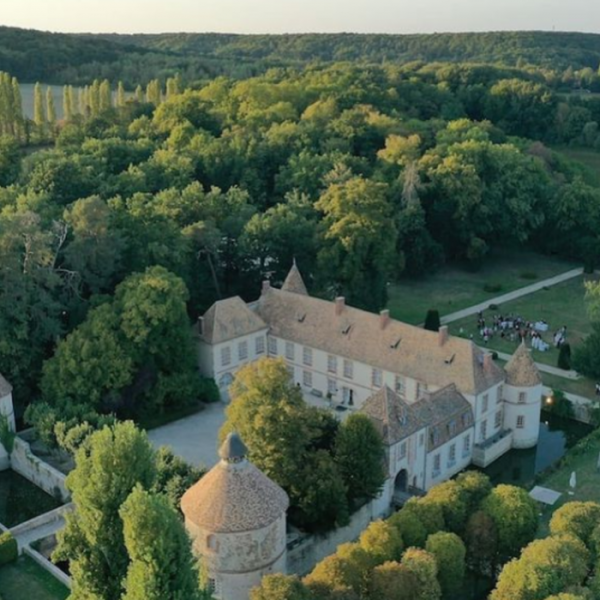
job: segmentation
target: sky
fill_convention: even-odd
[[[61,32],[103,32],[136,33],[181,32],[278,33],[319,32],[427,33],[447,31],[541,30],[600,32],[600,0],[594,0],[0,0],[0,24]]]

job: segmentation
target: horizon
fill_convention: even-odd
[[[407,0],[346,0],[341,9],[339,0],[287,0],[220,0],[216,7],[198,0],[173,0],[167,5],[161,0],[144,0],[143,4],[134,0],[86,0],[85,11],[81,7],[81,0],[22,0],[3,9],[2,25],[57,33],[134,35],[141,34],[214,33],[248,35],[338,34],[343,33],[386,35],[400,35],[450,33],[524,32],[533,31],[599,34],[600,30],[600,3],[590,6],[589,0],[572,0],[567,7],[559,0],[504,0],[500,3],[494,0],[421,0],[417,9]]]

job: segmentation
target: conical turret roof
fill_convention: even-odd
[[[513,386],[522,387],[536,386],[541,383],[541,378],[537,367],[531,355],[532,354],[523,341],[519,346],[505,366],[506,378],[506,383]]]
[[[291,268],[281,288],[283,291],[292,292],[297,294],[308,295],[308,292],[295,260],[294,260]]]

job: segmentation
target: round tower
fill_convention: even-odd
[[[238,435],[234,433],[228,435],[219,452],[220,462],[183,495],[181,505],[187,530],[193,542],[194,552],[200,559],[214,597],[226,600],[248,600],[250,589],[260,584],[261,578],[270,573],[286,573],[286,511],[289,505],[287,493],[246,459],[247,449]]]
[[[512,448],[530,448],[537,444],[539,436],[539,426],[542,401],[542,383],[538,368],[532,358],[530,351],[523,342],[518,348],[505,366],[506,378],[504,388],[504,428],[512,430],[513,435]]]

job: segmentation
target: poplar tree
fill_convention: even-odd
[[[153,104],[157,107],[161,102],[161,87],[160,82],[157,78],[148,83],[146,90],[146,101]]]
[[[141,85],[138,85],[135,90],[135,98],[137,102],[142,103],[144,102],[144,94],[143,89]]]
[[[23,120],[22,98],[19,84],[17,78],[13,76],[11,84],[12,89],[13,103],[15,119],[15,134],[19,137],[21,136],[23,128]]]
[[[126,98],[124,86],[122,81],[118,81],[117,95],[117,99],[116,103],[118,107],[122,107],[125,106],[126,100]]]
[[[168,78],[166,84],[166,99],[170,98],[181,93],[180,78],[178,74],[174,77]]]
[[[112,92],[110,82],[106,79],[102,81],[99,87],[99,97],[98,106],[100,112],[104,112],[112,107]]]
[[[78,98],[79,112],[82,116],[86,117],[88,114],[88,86],[83,87],[85,88],[80,88],[78,92]]]
[[[98,115],[100,111],[100,84],[98,80],[94,80],[91,86],[88,91],[88,105],[90,110],[90,114],[93,118]]]
[[[42,127],[45,125],[44,104],[41,86],[39,82],[35,84],[34,91],[34,122],[38,127]]]
[[[55,107],[54,96],[51,88],[48,86],[46,93],[46,119],[48,123],[52,126],[54,126],[56,122],[56,111]]]
[[[71,109],[69,102],[69,88],[66,84],[63,88],[63,116],[64,120],[68,122],[72,120],[72,116]]]

